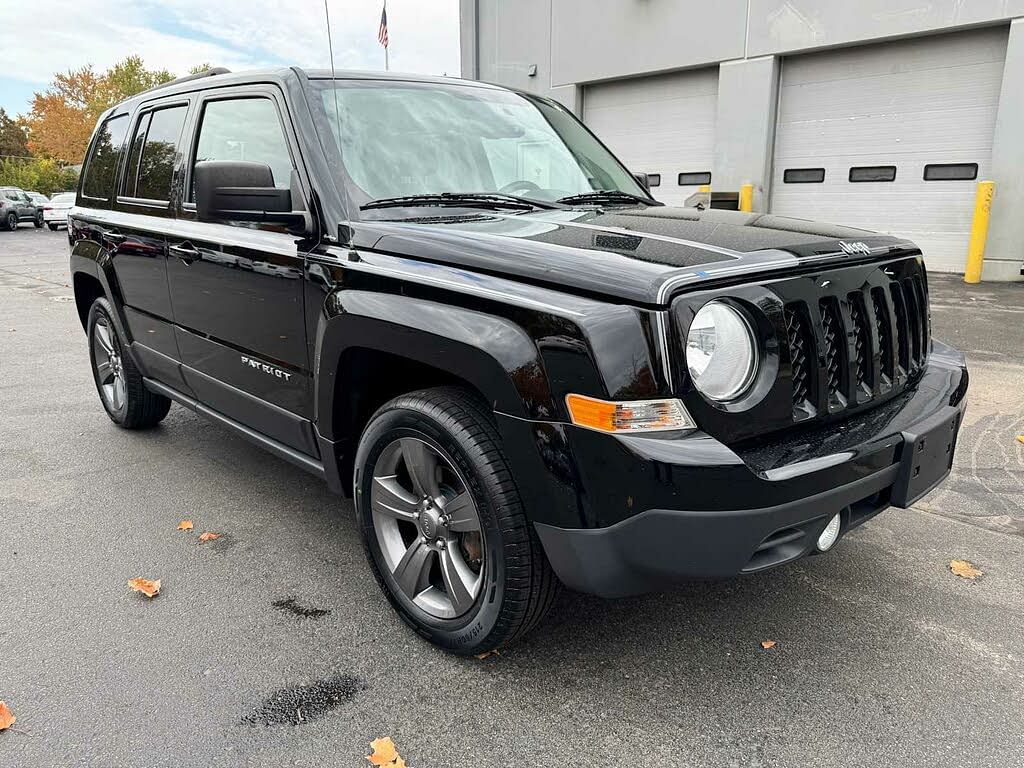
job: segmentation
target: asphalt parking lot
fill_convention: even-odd
[[[0,234],[0,693],[19,720],[0,736],[0,766],[361,766],[372,738],[389,735],[413,768],[496,766],[1017,766],[1024,764],[1024,446],[1014,438],[1024,432],[1024,284],[966,287],[954,279],[932,278],[934,334],[966,350],[972,370],[970,404],[952,479],[913,510],[892,510],[849,534],[833,552],[760,575],[616,602],[564,593],[547,624],[520,643],[484,660],[452,658],[416,639],[389,608],[365,565],[347,502],[329,495],[322,483],[177,406],[154,432],[127,433],[111,425],[97,399],[69,283],[66,234],[26,228]],[[128,591],[125,581],[134,576],[163,579],[163,592],[152,602]],[[979,581],[961,580],[947,569],[953,558],[968,559],[985,572]],[[218,531],[222,538],[200,545],[200,531]],[[195,531],[177,531],[181,519],[193,519]]]

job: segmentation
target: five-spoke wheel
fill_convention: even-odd
[[[355,461],[356,514],[371,563],[384,591],[400,615],[422,635],[443,648],[462,654],[480,653],[511,641],[538,623],[550,606],[559,585],[526,516],[494,423],[485,403],[471,392],[453,387],[441,387],[398,396],[379,409],[362,433]]]
[[[93,325],[92,336],[94,370],[101,394],[108,408],[119,413],[125,405],[126,392],[123,369],[120,353],[120,348],[115,331],[106,317],[99,317]]]

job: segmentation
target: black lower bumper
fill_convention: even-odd
[[[827,438],[824,446],[810,442],[798,459],[782,465],[751,467],[752,455],[738,454],[706,436],[695,443],[590,435],[577,441],[576,446],[594,446],[594,439],[620,443],[621,452],[590,454],[600,465],[590,479],[592,505],[607,517],[614,511],[616,484],[624,484],[630,504],[634,497],[652,501],[609,524],[575,527],[537,520],[534,524],[553,568],[567,587],[609,598],[644,593],[679,580],[721,578],[759,571],[818,552],[818,539],[833,516],[840,515],[842,535],[890,506],[907,507],[936,486],[949,474],[965,404],[966,370],[959,354],[945,348],[949,354],[932,362],[933,369],[887,422],[872,425],[872,436],[865,441],[852,422],[840,430],[847,440]],[[588,456],[574,451],[586,491]],[[635,484],[645,478],[647,487]]]

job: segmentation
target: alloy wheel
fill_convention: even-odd
[[[125,376],[120,353],[120,348],[115,331],[106,317],[99,316],[93,326],[93,349],[94,367],[101,394],[108,408],[115,412],[120,412],[125,404],[126,393]]]
[[[16,229],[18,225],[18,218],[17,214],[13,212],[7,215],[7,228],[12,231]]]
[[[424,612],[435,618],[454,619],[466,614],[475,603],[483,583],[484,553],[481,524],[477,506],[464,480],[451,461],[441,450],[418,438],[402,437],[385,446],[374,467],[370,499],[372,521],[385,566],[404,595]]]

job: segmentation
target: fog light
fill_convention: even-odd
[[[817,547],[819,551],[824,552],[831,548],[837,540],[840,531],[841,523],[840,515],[836,514],[829,522],[817,540]]]

